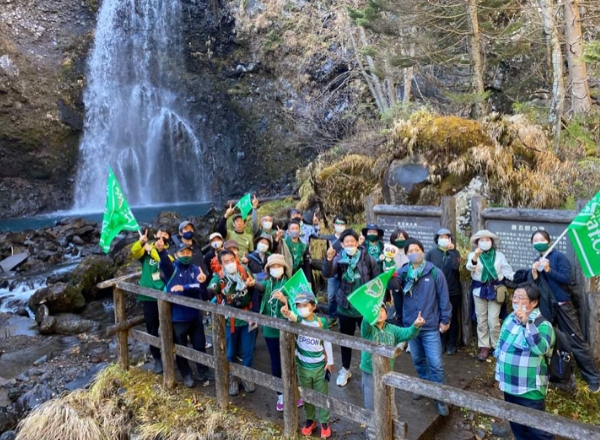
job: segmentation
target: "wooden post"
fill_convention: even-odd
[[[374,419],[372,424],[375,429],[375,438],[380,439],[393,439],[393,434],[392,389],[383,383],[383,378],[390,370],[390,364],[388,358],[378,355],[373,355],[372,357],[374,396]]]
[[[456,200],[454,196],[445,196],[441,198],[441,209],[442,207],[441,224],[442,228],[446,228],[450,230],[455,240],[457,236],[456,209]]]
[[[225,332],[230,330],[226,326],[226,320],[224,316],[219,314],[212,313],[213,331],[213,355],[215,359],[215,373],[216,397],[221,410],[227,410],[229,403],[228,386],[229,388],[229,365],[226,352],[226,336]]]
[[[295,335],[281,330],[280,335],[280,346],[282,373],[282,378],[284,386],[283,396],[284,398],[284,437],[296,437],[298,430],[298,413],[297,402],[299,397],[297,379],[297,375],[295,353]]]
[[[128,339],[127,341],[128,329],[117,332],[118,360],[119,364],[122,369],[127,370],[129,366]],[[117,288],[113,288],[113,298],[115,314],[115,325],[125,321],[126,321],[125,294],[125,291]]]
[[[462,337],[463,344],[467,347],[471,344],[472,335],[473,331],[473,322],[471,319],[471,283],[471,280],[461,280],[462,290],[462,311],[461,315]]]
[[[159,321],[161,344],[161,355],[163,367],[163,379],[165,387],[171,390],[175,385],[175,374],[174,351],[173,332],[171,310],[171,303],[162,300],[158,300]]]
[[[477,195],[472,198],[471,203],[471,216],[472,234],[473,234],[482,229],[486,228],[485,224],[485,220],[482,215],[483,210],[487,207],[487,200],[482,196]]]

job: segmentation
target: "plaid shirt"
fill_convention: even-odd
[[[537,328],[533,322],[540,312],[536,307],[529,316],[528,326],[522,325],[512,313],[505,319],[501,329],[499,340],[494,355],[498,358],[495,370],[495,376],[501,390],[512,395],[539,394],[543,398],[546,394],[549,381],[545,356],[550,356],[555,337],[554,331],[549,321],[544,321]]]

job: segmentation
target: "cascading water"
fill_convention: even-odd
[[[182,14],[180,0],[104,0],[100,8],[95,35],[95,42],[88,63],[87,85],[84,95],[86,114],[75,191],[75,210],[101,210],[104,206],[108,166],[112,167],[131,205],[147,205],[169,203],[206,201],[206,185],[203,161],[203,143],[194,132],[194,125],[189,119],[185,101],[176,91],[179,73],[184,71],[182,31]]]

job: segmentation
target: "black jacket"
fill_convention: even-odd
[[[337,276],[340,280],[340,286],[336,296],[337,302],[341,307],[348,308],[349,304],[347,297],[352,291],[353,283],[349,283],[343,279],[343,274],[347,271],[348,264],[339,264],[341,253],[336,255],[332,261],[325,260],[323,267],[323,277],[330,278]],[[361,285],[365,284],[379,275],[380,271],[375,259],[363,251],[360,256],[356,269],[359,273],[361,278]]]
[[[462,295],[462,285],[460,279],[460,266],[461,258],[460,253],[456,250],[443,251],[437,247],[429,250],[426,255],[425,259],[441,269],[447,281],[449,294],[451,296]]]

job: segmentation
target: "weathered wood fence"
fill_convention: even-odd
[[[378,439],[407,439],[407,423],[392,418],[392,387],[443,401],[449,404],[542,429],[563,437],[581,440],[600,439],[600,427],[579,423],[565,418],[526,408],[448,386],[433,383],[390,371],[388,359],[398,356],[399,352],[397,348],[338,333],[305,326],[247,311],[217,305],[204,301],[168,294],[131,283],[135,275],[130,275],[100,283],[99,288],[113,288],[115,312],[115,324],[106,330],[109,335],[116,334],[118,345],[118,362],[122,368],[129,369],[128,337],[161,348],[164,384],[168,388],[175,387],[175,371],[174,354],[211,367],[215,372],[216,399],[222,411],[228,409],[230,396],[228,395],[229,373],[272,390],[284,392],[284,437],[292,437],[297,434],[299,416],[296,401],[300,398],[319,407],[323,407],[340,416],[372,427]],[[374,411],[298,386],[296,372],[295,335],[305,335],[357,350],[371,352],[373,361],[374,389]],[[282,379],[276,378],[257,370],[228,362],[226,354],[226,320],[229,316],[279,329],[282,367]],[[177,304],[212,313],[213,356],[173,343],[171,316],[171,304]],[[142,317],[126,318],[125,296],[128,292],[152,297],[158,300],[160,323],[160,337],[154,337],[145,332],[132,328],[144,322]]]

